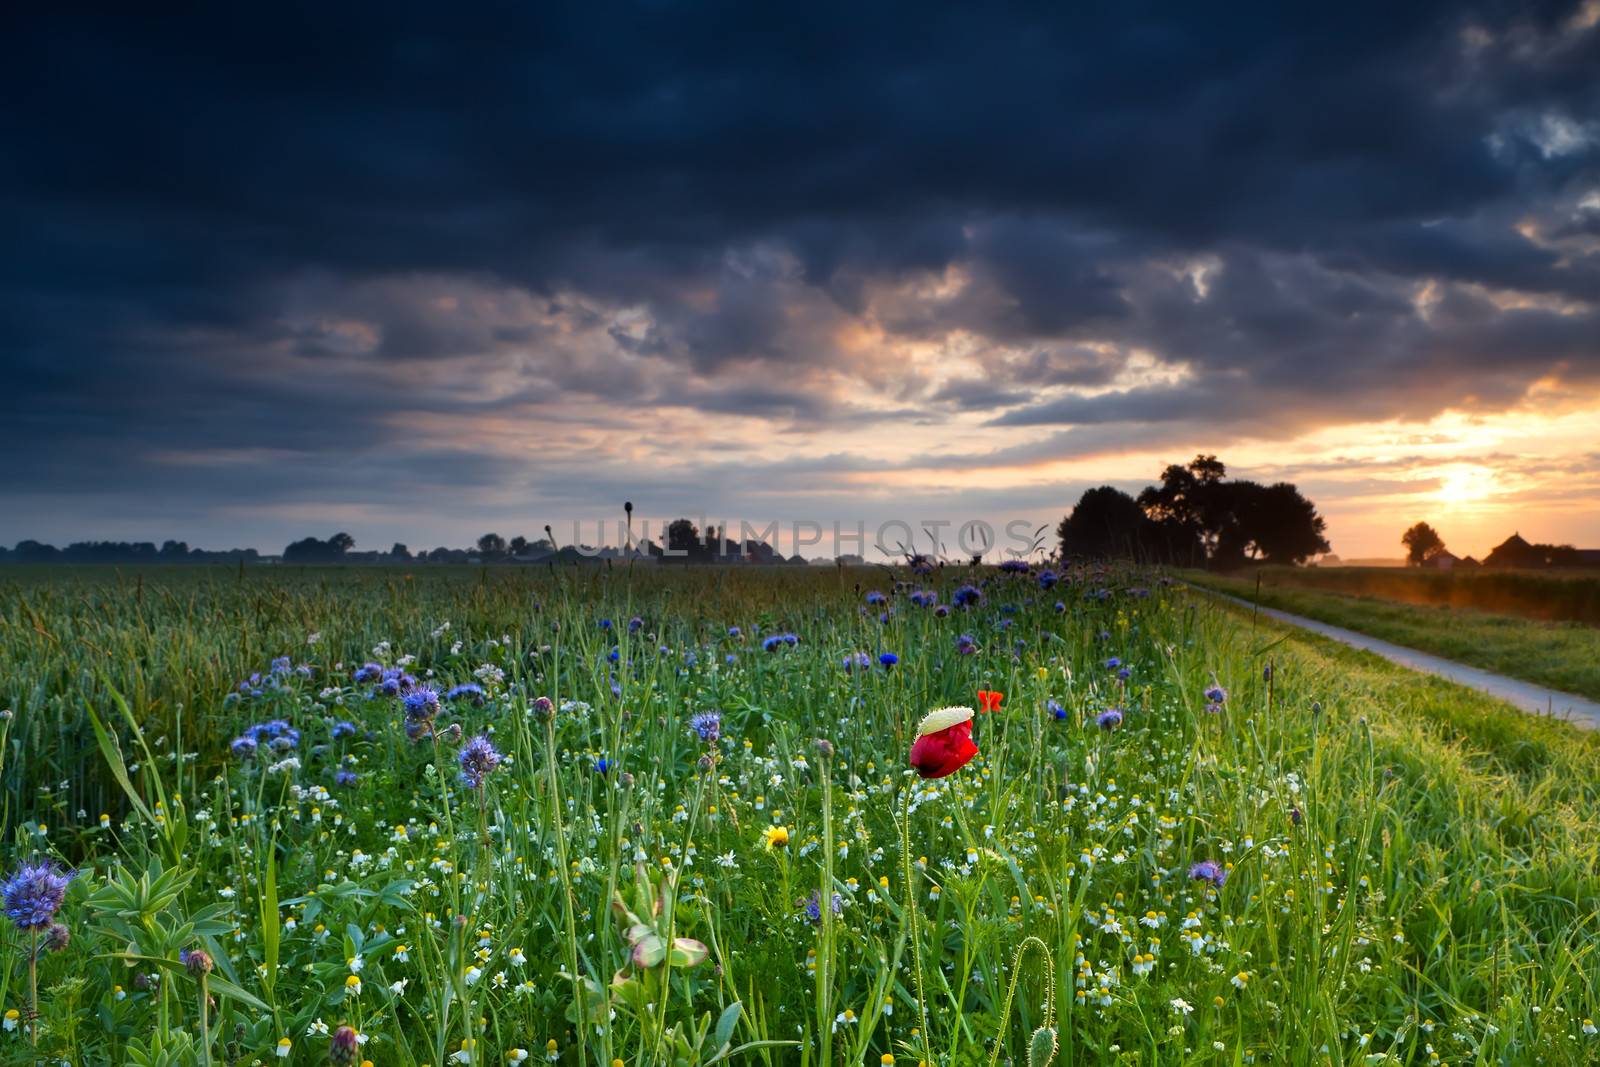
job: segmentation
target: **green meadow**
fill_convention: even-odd
[[[75,874],[48,926],[4,924],[0,1062],[95,1064],[624,1064],[1567,1064],[1600,1060],[1600,739],[1216,604],[1154,572],[1093,568],[473,568],[0,570],[0,763],[7,872],[43,861]],[[908,762],[925,714],[967,705],[978,754],[943,777],[923,778]]]

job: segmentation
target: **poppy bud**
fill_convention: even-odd
[[[922,778],[938,778],[948,776],[961,768],[979,751],[971,738],[973,711],[966,707],[950,707],[936,710],[925,717],[919,725],[918,735],[910,750],[910,765]]]

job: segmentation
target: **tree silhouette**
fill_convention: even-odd
[[[1277,564],[1300,564],[1311,556],[1329,551],[1330,546],[1324,537],[1325,520],[1317,514],[1314,505],[1290,483],[1277,483],[1267,487],[1256,486],[1252,483],[1243,483],[1253,487],[1244,523],[1252,544],[1265,558],[1266,562]]]
[[[498,534],[490,532],[483,535],[477,540],[476,544],[480,554],[485,559],[499,558],[505,554],[507,546],[505,539]]]
[[[1418,565],[1436,553],[1443,550],[1445,546],[1441,536],[1426,522],[1418,522],[1405,531],[1401,538],[1401,543],[1407,547],[1407,564]]]
[[[681,518],[670,523],[666,530],[667,549],[675,553],[686,554],[692,557],[697,555],[700,546],[698,529],[689,519]]]
[[[1096,559],[1119,558],[1134,558],[1140,555],[1141,531],[1150,521],[1132,496],[1114,487],[1107,485],[1085,491],[1071,513],[1058,524],[1057,533],[1062,555]]]
[[[1201,454],[1185,465],[1171,464],[1162,471],[1160,485],[1146,487],[1136,500],[1111,486],[1104,486],[1085,492],[1071,514],[1057,528],[1063,554],[1101,558],[1131,558],[1187,565],[1210,564],[1224,569],[1254,560],[1295,565],[1329,549],[1324,522],[1311,502],[1289,482],[1265,486],[1249,480],[1225,481],[1226,466],[1214,456]]]
[[[511,554],[515,556],[520,556],[526,553],[529,547],[529,543],[524,536],[518,535],[510,540],[508,548]]]

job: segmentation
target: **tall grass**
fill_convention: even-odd
[[[1052,589],[1033,576],[962,570],[923,578],[870,570],[631,571],[58,572],[12,578],[3,593],[9,858],[47,851],[84,868],[62,912],[76,934],[66,952],[41,958],[42,1050],[75,1063],[326,1062],[333,1028],[355,1026],[373,1064],[584,1063],[1022,1063],[1054,1033],[1062,1063],[1593,1062],[1600,1044],[1583,1023],[1600,1014],[1597,942],[1600,740],[1269,625],[1132,573],[1070,572]],[[921,782],[904,765],[915,723],[932,706],[972,702],[978,688],[1004,691],[1002,710],[977,717],[978,758],[950,778]],[[437,742],[406,740],[399,704],[350,677],[369,658],[446,686],[477,679],[487,698],[445,704]],[[458,780],[448,726],[488,733],[507,758],[479,793]],[[275,717],[301,731],[293,751],[230,758],[227,742],[249,724]],[[982,584],[983,603],[945,616],[911,604],[896,579],[949,596],[959,581]],[[204,1035],[194,979],[176,960],[186,946],[204,946],[216,962]],[[228,693],[280,654],[310,671]],[[721,709],[721,739],[708,746],[686,726],[691,713]],[[846,671],[844,655],[895,651],[899,665]],[[1225,866],[1222,886],[1188,877],[1202,858]],[[24,1056],[25,1035],[0,1032],[5,1055]],[[1117,730],[1094,723],[1109,705],[1126,712]],[[783,631],[799,639],[766,652],[761,638]],[[1215,683],[1229,692],[1214,713],[1203,691]],[[18,1003],[17,970],[0,997]]]

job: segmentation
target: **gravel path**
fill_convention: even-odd
[[[1263,606],[1223,593],[1191,586],[1199,591],[1225,600],[1266,617],[1316,633],[1349,646],[1365,650],[1413,670],[1435,675],[1502,700],[1530,713],[1552,715],[1589,729],[1600,729],[1600,703],[1580,696],[1507,677],[1302,616]]]

